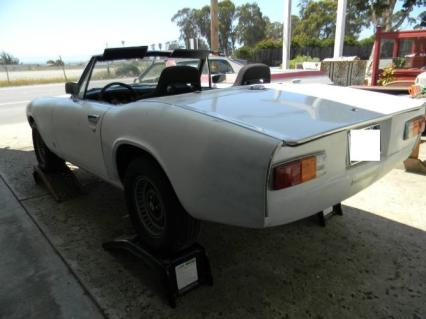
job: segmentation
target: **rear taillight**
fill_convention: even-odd
[[[424,116],[420,116],[409,121],[405,124],[404,136],[404,140],[414,137],[422,133],[425,129],[425,118]]]
[[[275,190],[286,188],[300,184],[316,178],[318,176],[324,174],[324,164],[325,154],[321,154],[319,155],[314,155],[306,157],[279,165],[273,168],[273,174],[272,189]]]

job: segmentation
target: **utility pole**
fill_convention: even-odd
[[[110,75],[110,68],[108,60],[106,63],[107,63],[107,73],[109,77]],[[106,42],[106,48],[108,48],[108,42]]]
[[[283,0],[283,4],[284,8],[283,13],[283,35],[282,68],[284,70],[289,69],[290,52],[291,44],[291,10],[292,0]]]
[[[337,14],[336,29],[335,35],[334,54],[333,56],[335,59],[343,56],[344,39],[345,35],[345,26],[346,16],[347,4],[347,0],[338,0]]]
[[[219,52],[218,30],[218,0],[211,0],[211,51],[215,52]]]

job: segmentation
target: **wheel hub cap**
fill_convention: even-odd
[[[134,195],[136,207],[139,218],[147,232],[153,237],[160,237],[163,233],[165,229],[165,211],[161,196],[159,191],[151,181],[144,177],[140,177],[135,181]]]

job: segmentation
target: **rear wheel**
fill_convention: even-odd
[[[42,138],[39,132],[35,126],[33,126],[32,131],[32,136],[34,149],[35,153],[40,169],[46,172],[54,172],[59,171],[63,169],[65,164],[65,161],[49,150]]]
[[[194,243],[198,236],[200,228],[200,222],[189,215],[184,209],[180,203],[168,179],[160,167],[154,161],[145,159],[139,158],[132,161],[127,168],[124,181],[126,201],[131,219],[143,243],[149,248],[156,251],[174,251],[185,248]]]

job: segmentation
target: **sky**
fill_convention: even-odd
[[[176,25],[171,22],[171,17],[180,9],[184,7],[199,8],[211,2],[207,0],[182,0],[178,1],[152,0],[123,0],[117,1],[91,0],[0,0],[0,51],[5,51],[19,58],[21,62],[44,62],[50,59],[57,59],[59,55],[66,61],[86,61],[90,55],[102,53],[107,44],[111,47],[121,46],[124,40],[126,46],[137,45],[149,45],[153,43],[165,43],[179,38],[179,31]],[[232,0],[237,6],[249,2],[257,2],[263,13],[273,21],[282,21],[283,13],[283,0]],[[297,14],[299,0],[293,0],[292,10],[293,14]],[[365,30],[360,37],[365,37],[372,34],[372,30]]]

